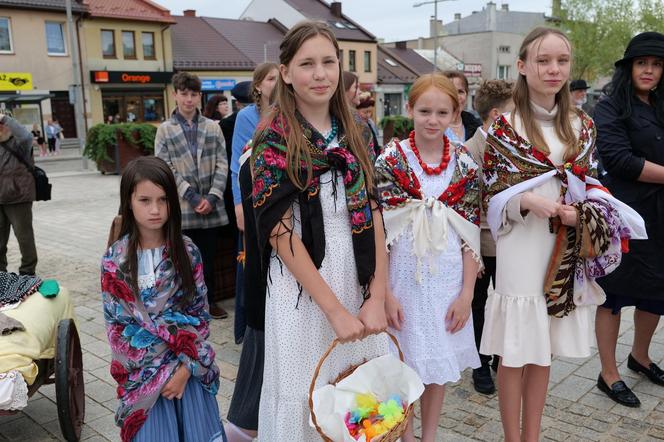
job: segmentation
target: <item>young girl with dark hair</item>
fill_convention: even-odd
[[[302,22],[290,29],[280,46],[280,74],[277,84],[275,106],[255,136],[251,161],[253,180],[253,197],[263,281],[267,284],[265,319],[265,364],[259,415],[258,436],[260,441],[313,441],[321,438],[309,423],[308,390],[318,361],[335,337],[345,342],[366,338],[360,342],[336,348],[322,367],[317,386],[327,384],[350,365],[388,352],[386,336],[366,336],[384,330],[387,325],[384,306],[387,276],[387,259],[381,215],[373,196],[372,145],[367,126],[353,118],[340,83],[341,68],[337,41],[327,25],[317,22]]]
[[[207,295],[200,254],[193,242],[181,234],[181,213],[174,176],[166,163],[157,157],[141,157],[129,163],[122,176],[120,194],[120,213],[122,217],[120,239],[113,243],[102,259],[101,281],[104,316],[112,354],[111,375],[118,383],[117,392],[120,403],[116,415],[116,422],[121,428],[122,442],[139,442],[162,441],[173,442],[226,441],[215,396],[219,386],[219,370],[215,362],[215,352],[206,340],[209,334]]]
[[[499,117],[489,129],[484,160],[484,201],[487,206],[487,221],[496,241],[496,290],[488,297],[480,353],[501,356],[498,370],[499,402],[506,442],[540,441],[541,418],[546,397],[552,355],[579,358],[589,357],[592,343],[592,317],[594,306],[603,303],[604,293],[594,280],[614,270],[621,257],[621,241],[626,236],[643,234],[643,222],[636,213],[607,193],[596,179],[595,132],[593,121],[582,111],[571,106],[568,83],[572,58],[570,42],[561,30],[535,27],[523,40],[517,61],[519,75],[514,92],[515,111],[511,114]]]

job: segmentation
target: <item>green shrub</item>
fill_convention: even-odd
[[[105,161],[115,162],[114,158],[110,158],[107,151],[108,147],[115,146],[118,142],[117,138],[118,134],[131,143],[136,145],[147,153],[154,153],[154,142],[157,128],[151,124],[129,123],[123,123],[121,124],[98,124],[90,128],[87,134],[84,155],[97,163]]]
[[[413,128],[413,123],[411,119],[407,117],[399,115],[395,115],[393,116],[387,116],[382,118],[379,124],[382,129],[386,129],[385,128],[389,122],[393,122],[393,129],[395,134],[408,134]]]

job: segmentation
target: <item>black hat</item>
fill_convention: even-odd
[[[251,87],[252,81],[244,81],[236,84],[231,91],[232,96],[239,102],[243,104],[249,104],[253,103],[251,91]]]
[[[589,89],[591,87],[587,85],[586,81],[582,79],[577,79],[579,80],[574,80],[570,82],[570,91],[583,90]]]
[[[654,56],[664,58],[664,35],[657,32],[644,32],[633,37],[626,48],[623,58],[615,62],[615,67],[636,57],[647,56]]]

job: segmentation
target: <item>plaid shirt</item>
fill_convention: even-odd
[[[198,124],[199,112],[197,109],[191,125],[189,125],[188,121],[181,115],[177,109],[173,113],[173,115],[177,120],[180,124],[182,128],[188,143],[190,152],[195,162],[197,158],[197,139]]]
[[[192,156],[189,143],[180,123],[174,115],[159,126],[155,140],[155,155],[167,162],[174,174],[178,190],[182,215],[182,229],[198,229],[218,227],[229,223],[228,217],[224,205],[223,195],[226,185],[228,170],[228,163],[224,140],[219,124],[198,114],[196,143],[197,147],[196,160]],[[201,215],[195,212],[192,206],[184,198],[185,193],[190,188],[201,196],[213,195],[217,197],[213,205],[213,209],[208,215]]]

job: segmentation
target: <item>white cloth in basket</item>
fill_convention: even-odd
[[[28,394],[28,387],[23,377],[19,371],[15,370],[4,373],[0,373],[0,410],[19,410],[27,406]]]
[[[352,374],[338,382],[336,386],[329,384],[319,388],[313,392],[313,409],[320,427],[327,437],[336,442],[356,442],[347,429],[345,422],[345,414],[355,407],[356,393],[371,393],[379,400],[385,400],[396,394],[409,405],[417,400],[424,391],[424,386],[418,374],[394,355],[388,354],[373,359],[359,366]],[[365,442],[364,434],[358,441]]]

